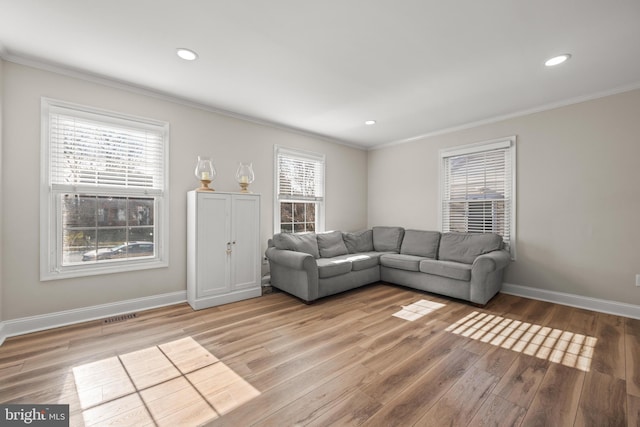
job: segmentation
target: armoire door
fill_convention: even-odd
[[[230,291],[230,261],[232,248],[231,231],[231,196],[220,194],[201,194],[198,201],[197,214],[198,225],[197,230],[197,282],[196,297],[200,298],[220,294]]]
[[[260,285],[260,265],[261,265],[259,232],[260,218],[260,197],[256,195],[232,195],[232,242],[231,285],[233,289],[240,289]]]

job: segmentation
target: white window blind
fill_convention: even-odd
[[[442,198],[441,215],[443,232],[453,231],[483,233],[496,233],[502,236],[507,249],[511,250],[514,236],[514,160],[515,138],[502,141],[495,141],[441,152],[442,166]]]
[[[50,183],[54,189],[69,189],[94,191],[101,187],[111,191],[115,188],[132,190],[132,192],[152,195],[161,193],[164,186],[164,129],[140,123],[140,127],[131,127],[131,120],[127,126],[117,119],[111,118],[108,123],[103,116],[100,121],[91,120],[91,113],[73,111],[73,115],[66,114],[64,108],[52,107],[49,117],[50,147]]]
[[[324,196],[324,156],[305,153],[295,152],[282,148],[278,148],[276,158],[278,175],[277,176],[277,199],[281,201],[285,200],[306,201],[318,202],[323,200]]]

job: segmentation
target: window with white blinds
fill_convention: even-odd
[[[441,150],[441,227],[443,232],[495,233],[502,236],[506,247],[515,256],[515,136],[504,139],[450,149]]]
[[[42,104],[41,244],[41,279],[45,280],[167,266],[167,209],[168,205],[167,182],[168,123],[124,115],[44,98]]]
[[[95,114],[77,111],[71,111],[67,108],[52,106],[49,111],[49,131],[51,184],[57,188],[77,188],[109,190],[114,188],[160,194],[164,186],[164,128],[110,117],[94,118]]]
[[[274,232],[309,232],[322,231],[324,227],[323,219],[324,203],[324,182],[325,160],[324,155],[275,146],[275,184],[276,192],[275,199]]]

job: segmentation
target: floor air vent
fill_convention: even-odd
[[[122,322],[127,320],[132,319],[137,317],[137,313],[132,313],[128,314],[116,316],[115,316],[104,319],[103,322],[105,324],[109,324],[118,322]]]

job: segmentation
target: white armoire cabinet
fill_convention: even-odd
[[[187,301],[195,310],[261,296],[260,222],[260,196],[256,194],[192,191],[188,192],[187,242]]]

